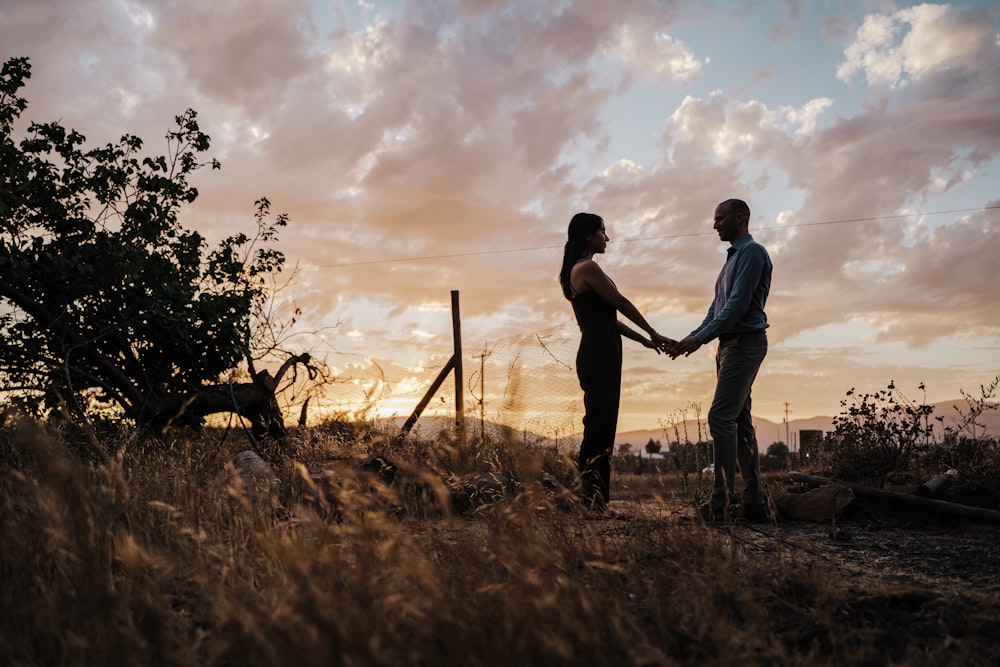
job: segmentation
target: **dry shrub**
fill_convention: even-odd
[[[0,664],[247,665],[674,665],[881,664],[880,636],[861,624],[879,623],[855,606],[856,627],[843,627],[847,583],[823,564],[771,545],[764,553],[732,529],[679,524],[656,510],[657,498],[646,498],[627,521],[590,521],[558,508],[536,480],[568,464],[563,457],[512,442],[479,442],[463,453],[455,442],[412,442],[392,452],[405,480],[425,480],[426,497],[402,499],[402,492],[345,475],[331,500],[337,511],[327,512],[288,485],[277,499],[229,492],[212,481],[240,443],[220,447],[217,438],[149,439],[133,434],[116,443],[119,455],[95,464],[83,462],[62,439],[30,423],[17,422],[0,427],[0,521],[5,547],[0,554]],[[510,492],[460,515],[452,510],[440,475],[485,470],[509,473],[516,482]],[[949,664],[945,637],[910,664]],[[390,453],[359,442],[363,454]],[[434,511],[416,512],[422,502]]]
[[[919,445],[928,443],[933,433],[933,425],[929,420],[934,408],[926,403],[912,402],[890,381],[886,389],[858,395],[853,388],[847,392],[848,399],[841,401],[844,410],[833,419],[834,432],[823,443],[825,450],[824,461],[835,477],[855,481],[881,483],[887,474],[907,470],[915,451]]]
[[[955,408],[959,417],[957,426],[948,426],[939,435],[935,429],[944,418],[933,414],[934,408],[924,402],[910,401],[891,381],[885,390],[857,395],[852,388],[841,403],[845,410],[833,420],[834,429],[810,453],[811,468],[828,476],[875,486],[890,486],[911,489],[935,476],[951,471],[957,481],[949,487],[942,499],[990,508],[1000,505],[1000,441],[987,433],[980,419],[983,413],[1000,407],[993,397],[1000,386],[1000,375],[992,383],[981,387],[981,395],[977,397],[962,392],[966,402],[965,409]]]
[[[921,456],[919,470],[922,478],[927,479],[947,471],[957,472],[956,481],[948,491],[955,492],[960,487],[965,490],[967,499],[973,488],[977,490],[980,498],[979,504],[986,507],[996,507],[1000,499],[1000,438],[983,436],[976,438],[962,438],[933,445]]]

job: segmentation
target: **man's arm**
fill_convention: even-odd
[[[698,327],[690,334],[673,345],[672,349],[668,351],[671,359],[675,359],[679,356],[688,356],[702,346],[703,342],[696,334],[704,328],[715,319],[714,300],[712,304],[709,308],[706,316]]]
[[[766,251],[758,244],[751,244],[740,252],[728,296],[725,302],[711,320],[707,319],[693,334],[703,343],[708,342],[730,323],[737,321],[746,314],[767,263]]]
[[[766,252],[761,246],[754,244],[743,249],[737,259],[736,272],[732,279],[732,286],[726,301],[716,314],[714,301],[702,323],[690,335],[678,342],[670,353],[671,358],[675,359],[679,356],[689,356],[707,342],[716,337],[719,331],[729,323],[740,319],[748,310],[755,291],[768,261]]]

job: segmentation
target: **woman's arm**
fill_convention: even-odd
[[[594,291],[603,299],[612,305],[619,312],[643,330],[647,332],[654,341],[659,337],[656,331],[646,320],[634,305],[618,289],[612,281],[596,262],[592,260],[584,260],[575,265],[571,272],[571,284],[577,293],[585,292],[589,289]],[[623,335],[629,335],[622,330]]]
[[[635,341],[649,348],[655,349],[659,354],[661,351],[661,347],[654,338],[655,334],[651,335],[648,339],[640,333],[634,330],[624,323],[619,320],[617,323],[620,334],[625,337]]]

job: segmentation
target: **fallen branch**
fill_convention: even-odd
[[[1000,511],[963,505],[940,500],[868,487],[860,484],[836,480],[793,471],[787,475],[791,481],[804,483],[814,486],[822,486],[830,484],[836,484],[850,488],[858,496],[898,503],[922,509],[938,511],[945,514],[974,520],[1000,523]]]
[[[919,485],[916,494],[922,497],[940,498],[959,474],[954,470],[950,470],[945,473],[937,475],[930,479]]]

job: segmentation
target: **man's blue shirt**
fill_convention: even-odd
[[[766,249],[747,234],[728,249],[728,256],[716,282],[714,300],[703,323],[691,333],[704,344],[720,335],[756,332],[765,330],[768,326],[764,308],[771,284],[772,264]]]

